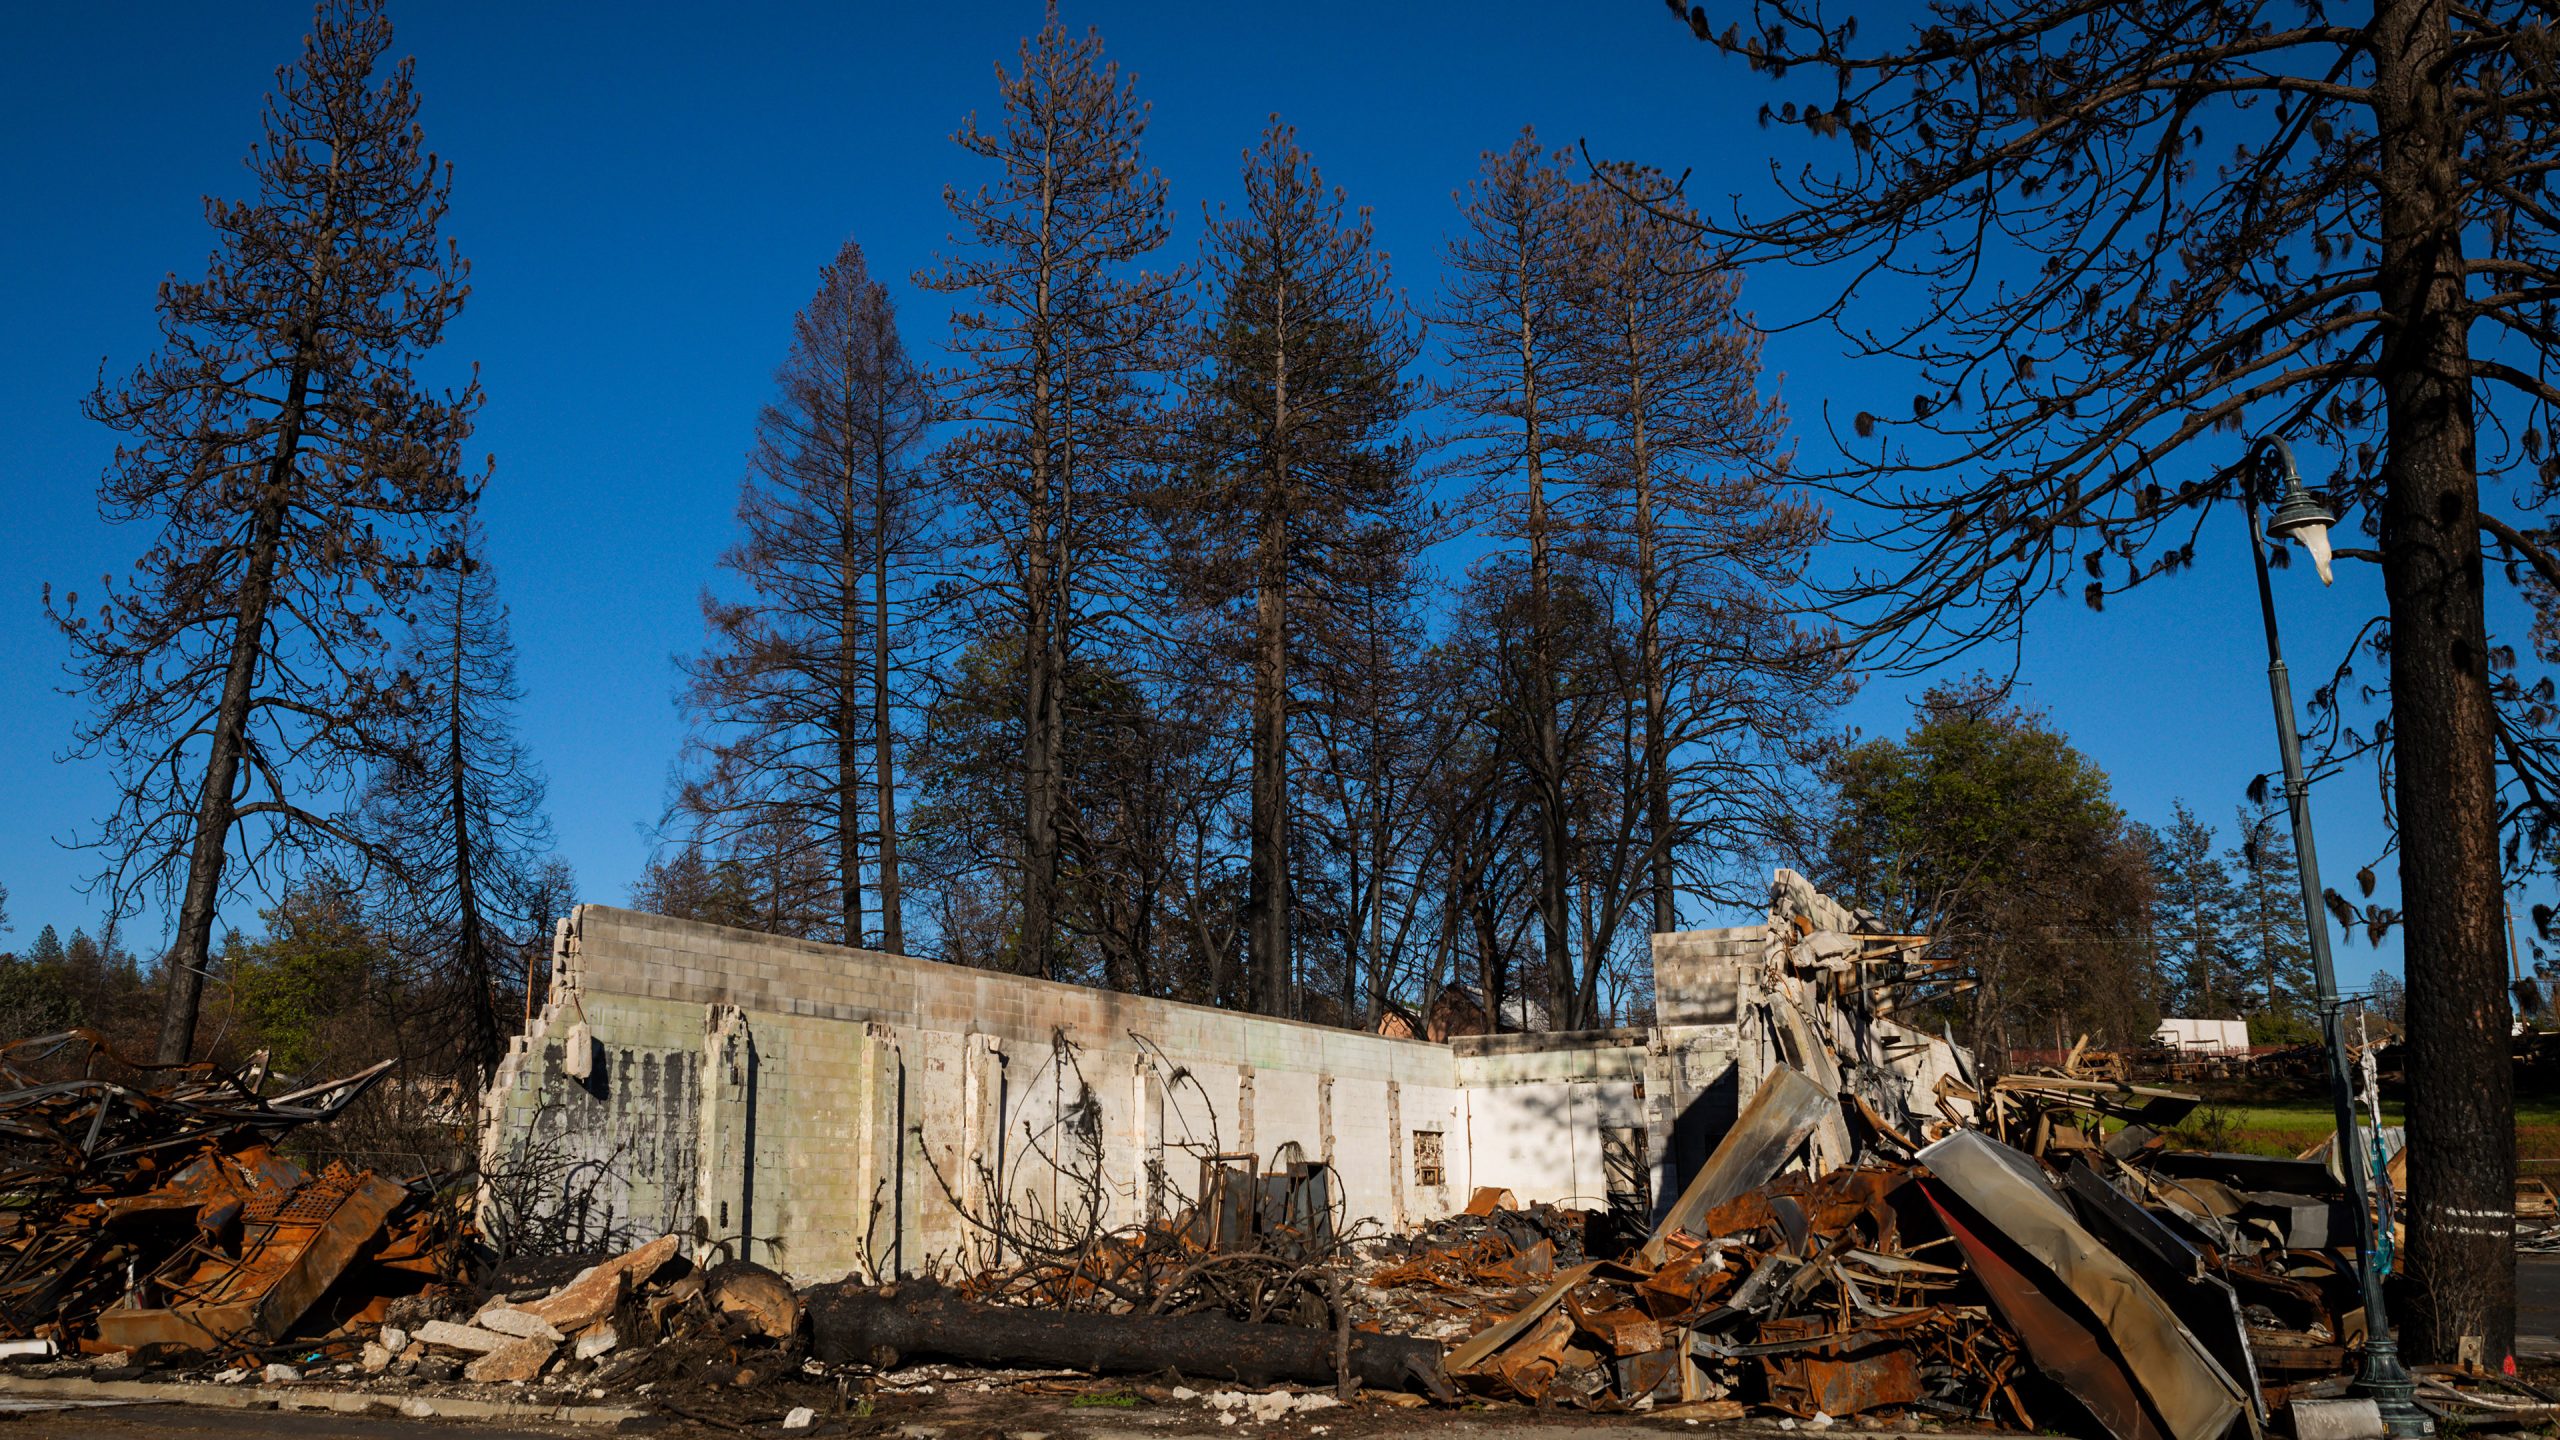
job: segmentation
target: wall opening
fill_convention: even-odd
[[[1441,1130],[1415,1130],[1412,1135],[1414,1180],[1417,1187],[1438,1187],[1445,1184],[1445,1136]]]

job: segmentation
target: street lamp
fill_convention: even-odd
[[[2298,543],[2309,554],[2324,586],[2332,581],[2329,530],[2336,518],[2304,486],[2286,441],[2269,435],[2254,443],[2241,467],[2241,508],[2246,516],[2269,657],[2269,677],[2307,929],[2315,968],[2319,1016],[2324,1038],[2337,1135],[2336,1145],[2355,1229],[2357,1271],[2367,1324],[2362,1369],[2353,1392],[2374,1399],[2389,1436],[2414,1437],[2432,1434],[2432,1420],[2413,1402],[2414,1381],[2400,1361],[2375,1264],[2374,1220],[2368,1204],[2363,1148],[2357,1143],[2351,1071],[2315,849],[2288,672],[2281,655],[2265,545],[2257,517],[2260,502],[2275,493],[2276,506],[2264,534]]]

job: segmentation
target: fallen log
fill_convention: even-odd
[[[923,1359],[992,1366],[1073,1368],[1093,1373],[1155,1374],[1172,1369],[1188,1377],[1257,1386],[1280,1382],[1328,1386],[1336,1383],[1337,1335],[1329,1329],[1248,1323],[1210,1315],[1159,1316],[1071,1313],[976,1304],[931,1281],[912,1280],[886,1287],[849,1280],[809,1290],[804,1296],[814,1356],[831,1364],[866,1364],[881,1368]],[[1449,1395],[1438,1342],[1352,1330],[1345,1358],[1352,1376],[1367,1388]]]

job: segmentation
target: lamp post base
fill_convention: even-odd
[[[2395,1440],[2416,1440],[2436,1434],[2434,1419],[2414,1401],[2415,1382],[2398,1357],[2395,1337],[2387,1336],[2368,1339],[2359,1375],[2350,1387],[2349,1394],[2374,1400],[2387,1435]]]

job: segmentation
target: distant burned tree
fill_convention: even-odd
[[[1655,932],[1679,930],[1678,894],[1685,885],[1732,904],[1758,898],[1715,888],[1737,858],[1764,854],[1803,743],[1819,729],[1840,676],[1826,635],[1800,626],[1795,611],[1825,517],[1784,484],[1783,407],[1762,392],[1761,337],[1740,306],[1740,274],[1717,266],[1692,217],[1656,176],[1624,169],[1585,190],[1583,256],[1569,294],[1569,380],[1587,427],[1572,468],[1579,483],[1569,505],[1583,551],[1608,579],[1631,656],[1640,734],[1640,823],[1610,831],[1611,843],[1633,845],[1645,883],[1637,896],[1604,890],[1591,904],[1606,931],[1630,898]]]
[[[544,810],[545,780],[512,732],[521,695],[507,620],[475,521],[460,530],[452,567],[437,574],[416,603],[401,668],[417,688],[394,755],[376,769],[364,800],[368,839],[386,861],[380,928],[408,1000],[435,1013],[451,1054],[484,1076],[497,1063],[524,1001],[521,955],[548,920],[550,826]]]
[[[947,406],[968,427],[938,457],[975,523],[962,538],[980,558],[962,622],[970,634],[1016,633],[1023,649],[1017,758],[1020,839],[995,856],[1016,870],[1019,913],[1013,965],[1026,973],[1047,974],[1056,955],[1068,670],[1111,635],[1110,617],[1138,544],[1132,467],[1155,448],[1149,380],[1172,364],[1183,278],[1135,268],[1167,239],[1165,182],[1140,159],[1147,110],[1093,33],[1071,37],[1051,7],[1013,69],[997,71],[1003,112],[992,130],[971,117],[953,138],[998,173],[978,190],[945,189],[963,248],[918,283],[955,298],[953,345],[960,358],[941,386]]]
[[[697,767],[679,795],[678,810],[714,847],[735,853],[749,835],[784,836],[824,857],[837,893],[823,936],[859,947],[875,938],[866,921],[866,852],[877,861],[881,947],[905,949],[898,815],[898,730],[922,590],[909,573],[938,519],[936,499],[914,460],[931,417],[927,386],[903,348],[886,288],[869,276],[860,247],[849,241],[820,273],[819,292],[795,319],[792,346],[778,374],[779,396],[762,413],[737,516],[745,535],[721,561],[749,587],[745,599],[704,596],[712,647],[688,664],[687,704],[701,729],[690,748]],[[775,857],[797,866],[809,857]]]
[[[1058,932],[1049,965],[1053,977],[1131,993],[1202,1002],[1240,1001],[1242,988],[1227,971],[1227,946],[1205,955],[1203,904],[1231,912],[1233,904],[1201,897],[1200,872],[1232,868],[1200,855],[1224,836],[1233,773],[1223,719],[1188,707],[1221,704],[1224,697],[1201,685],[1141,685],[1092,661],[1080,661],[1065,674],[1062,780],[1078,804],[1061,814],[1063,855],[1053,920]],[[1006,919],[986,893],[987,859],[1015,838],[1005,801],[1018,788],[1019,650],[1003,636],[966,648],[943,678],[918,739],[918,799],[911,829],[918,888],[939,910],[940,959],[971,965],[1001,961]]]
[[[1418,552],[1390,546],[1356,573],[1339,577],[1324,608],[1323,646],[1301,670],[1313,689],[1302,712],[1293,857],[1300,875],[1293,883],[1297,911],[1324,942],[1309,958],[1334,973],[1305,981],[1330,980],[1345,1024],[1373,1030],[1391,1003],[1427,984],[1443,958],[1434,953],[1438,925],[1433,870],[1449,839],[1437,826],[1428,795],[1434,772],[1454,746],[1453,733],[1471,719],[1465,707],[1427,703],[1436,694],[1427,634],[1434,581]]]
[[[1416,393],[1405,373],[1419,347],[1365,213],[1351,211],[1340,189],[1328,189],[1289,128],[1275,121],[1245,165],[1243,208],[1213,218],[1207,245],[1207,351],[1185,437],[1193,451],[1188,480],[1169,500],[1175,566],[1194,605],[1234,614],[1236,652],[1250,676],[1252,768],[1247,926],[1253,1008],[1272,1015],[1293,1013],[1289,838],[1296,804],[1290,713],[1322,694],[1342,632],[1338,615],[1373,572],[1397,566],[1420,542],[1410,450],[1400,432]]]
[[[104,515],[155,530],[129,581],[85,607],[74,593],[47,607],[69,641],[78,689],[96,704],[71,753],[108,763],[120,788],[118,806],[92,841],[108,857],[107,883],[123,905],[152,890],[178,898],[157,1056],[164,1062],[189,1058],[217,908],[244,876],[272,888],[298,857],[360,840],[329,799],[377,749],[396,713],[379,619],[416,585],[429,519],[461,505],[475,486],[459,466],[479,390],[431,394],[410,370],[463,304],[467,266],[437,232],[446,210],[450,171],[424,149],[409,62],[375,73],[392,34],[377,0],[328,0],[297,64],[279,72],[262,140],[247,158],[255,195],[206,205],[219,241],[203,280],[164,282],[158,302],[163,348],[120,384],[94,393],[88,411],[126,435],[100,487]]]
[[[1494,533],[1518,546],[1478,566],[1467,611],[1485,630],[1474,676],[1511,689],[1480,692],[1528,807],[1517,816],[1535,840],[1535,907],[1553,1023],[1592,1023],[1602,978],[1636,929],[1676,930],[1682,889],[1714,893],[1731,858],[1765,848],[1804,740],[1817,728],[1837,669],[1822,636],[1800,628],[1791,608],[1823,525],[1820,513],[1783,485],[1782,408],[1761,392],[1759,336],[1739,307],[1739,284],[1656,176],[1628,169],[1597,179],[1526,132],[1460,195],[1462,228],[1447,257],[1452,277],[1437,332],[1446,339],[1461,466],[1481,489]]]
[[[1846,13],[1779,0],[1678,9],[1698,35],[1792,89],[1768,118],[1836,142],[1836,163],[1772,166],[1776,203],[1707,219],[1733,252],[1835,266],[1848,278],[1831,313],[1851,346],[1918,378],[1910,405],[1856,419],[1855,462],[1833,481],[1870,515],[1866,564],[1837,594],[1882,653],[1914,664],[2014,633],[2030,605],[2081,581],[2089,601],[2191,563],[2197,537],[2235,491],[2230,467],[2248,436],[2285,432],[2330,451],[2332,500],[2378,544],[2343,554],[2379,566],[2386,605],[2359,644],[2387,673],[2389,716],[2358,732],[2319,694],[2341,752],[2370,751],[2386,770],[2397,836],[2409,988],[2411,1350],[2449,1361],[2471,1336],[2493,1365],[2512,1348],[2514,1289],[2509,1213],[2515,1159],[2498,840],[2502,826],[2537,852],[2554,816],[2549,684],[2523,681],[2484,624],[2489,575],[2560,577],[2544,509],[2560,470],[2550,445],[2560,338],[2560,228],[2549,191],[2560,118],[2549,18],[2528,5],[2386,0],[2349,22],[2314,0],[2227,0],[2163,13],[2035,0],[1933,5],[1911,24],[1859,27]],[[2505,518],[2482,505],[2482,473],[2511,476]]]
[[[1582,261],[1581,202],[1566,152],[1547,152],[1526,129],[1506,151],[1486,153],[1479,176],[1459,197],[1461,229],[1447,250],[1448,292],[1434,321],[1453,377],[1441,399],[1461,421],[1454,439],[1475,482],[1487,492],[1497,534],[1525,545],[1527,555],[1528,662],[1519,669],[1529,689],[1514,708],[1526,726],[1525,769],[1538,855],[1536,906],[1550,982],[1561,992],[1573,990],[1568,891],[1569,850],[1565,768],[1554,675],[1558,652],[1553,630],[1555,572],[1566,537],[1555,504],[1581,422],[1564,375],[1572,352],[1567,304]]]

